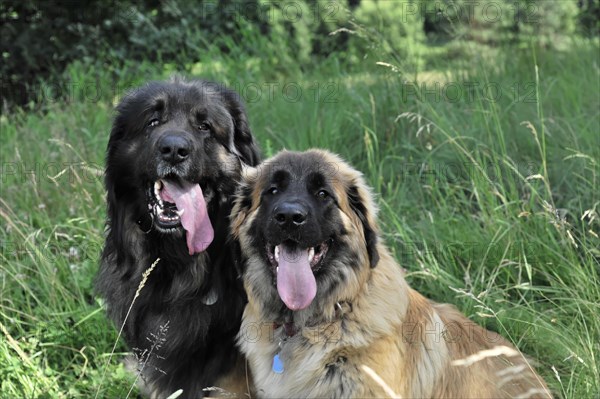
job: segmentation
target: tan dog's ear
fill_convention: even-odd
[[[364,183],[360,177],[348,189],[347,193],[350,206],[354,213],[358,216],[363,228],[364,236],[371,269],[375,267],[379,260],[379,254],[377,248],[378,236],[377,227],[375,223],[376,212],[376,208],[374,204],[369,190]]]
[[[255,186],[259,171],[257,168],[248,166],[247,165],[242,167],[242,180],[236,193],[230,217],[231,223],[230,225],[232,234],[235,239],[239,239],[240,229],[243,223],[252,207],[254,186]]]
[[[259,172],[259,167],[250,166],[242,163],[242,171],[241,169],[242,182],[245,183],[253,181],[255,181],[257,176]]]

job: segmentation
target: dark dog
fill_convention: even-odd
[[[284,152],[267,161],[245,179],[233,209],[232,232],[239,242],[244,263],[243,277],[248,299],[238,340],[242,351],[247,357],[258,396],[269,398],[373,398],[390,397],[413,398],[507,398],[512,397],[545,398],[551,397],[544,383],[514,346],[497,334],[479,327],[450,305],[430,302],[407,285],[400,267],[379,238],[373,198],[360,173],[332,153],[314,150],[303,153]]]
[[[241,362],[233,341],[238,331],[245,298],[228,246],[230,202],[244,166],[258,163],[259,155],[252,136],[243,104],[237,94],[218,85],[206,82],[175,79],[170,82],[154,82],[130,93],[119,104],[107,149],[105,182],[108,206],[108,230],[96,287],[106,301],[109,315],[119,329],[124,323],[123,334],[127,343],[134,351],[146,394],[163,398],[179,389],[184,389],[183,397],[201,397],[203,388],[237,381],[232,375]],[[138,296],[134,299],[144,272],[159,258]],[[235,391],[236,387],[220,386]]]

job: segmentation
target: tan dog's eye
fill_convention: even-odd
[[[320,190],[317,194],[317,196],[321,199],[326,199],[330,196],[328,192],[324,190]]]
[[[209,131],[210,129],[210,125],[208,123],[204,122],[198,125],[198,129],[201,131]]]
[[[268,191],[269,194],[274,195],[278,194],[279,191],[278,191],[277,187],[271,187]]]

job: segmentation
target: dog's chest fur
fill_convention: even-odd
[[[364,361],[364,353],[359,349],[348,346],[341,336],[343,320],[337,320],[327,325],[316,328],[305,328],[292,336],[287,336],[283,327],[276,328],[272,323],[263,323],[248,306],[245,313],[241,331],[251,332],[241,338],[240,343],[250,362],[255,381],[261,382],[257,390],[258,397],[319,397],[328,396],[341,397],[356,396],[356,390],[366,384],[356,380],[358,368]],[[282,373],[276,373],[273,369],[273,360],[276,354],[280,357],[284,369]]]

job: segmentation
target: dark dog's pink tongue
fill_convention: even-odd
[[[316,281],[314,275],[311,269],[308,257],[308,250],[299,248],[291,248],[284,244],[278,245],[279,256],[277,276],[277,289],[281,299],[290,310],[301,310],[307,308],[312,302],[317,292]]]
[[[204,251],[210,244],[214,237],[214,231],[208,216],[206,204],[202,191],[199,185],[186,182],[180,184],[170,182],[163,180],[164,187],[161,191],[161,196],[163,200],[175,203],[179,211],[184,213],[180,216],[182,225],[186,232],[186,239],[189,252],[190,255]]]

